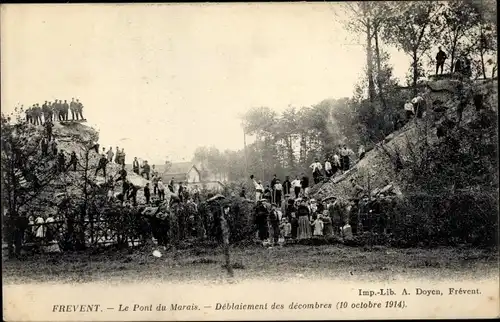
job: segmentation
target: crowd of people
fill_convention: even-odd
[[[71,121],[79,121],[84,120],[83,113],[83,104],[77,99],[73,98],[68,104],[67,100],[61,100],[57,99],[53,102],[45,101],[40,107],[40,103],[36,103],[26,109],[25,112],[26,122],[36,125],[43,125],[49,121],[53,122],[60,121],[58,122]],[[69,113],[71,110],[71,120],[69,117]],[[24,109],[23,105],[20,109]]]
[[[274,175],[272,180],[264,187],[261,180],[257,180],[252,174],[250,178],[253,182],[255,190],[255,200],[258,201],[264,198],[269,199],[272,203],[281,204],[287,196],[292,196],[296,198],[303,197],[309,197],[310,187],[310,181],[308,176],[304,173],[291,180],[290,176],[286,176],[283,182]],[[338,150],[331,155],[326,157],[323,165],[317,157],[310,166],[314,184],[317,184],[325,180],[328,180],[347,171],[351,168],[351,163],[352,159],[355,155],[354,151],[345,145],[338,145]],[[360,144],[357,155],[359,160],[363,159],[366,153],[364,146]],[[246,191],[243,186],[240,196],[246,198]]]

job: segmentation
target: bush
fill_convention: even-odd
[[[475,193],[471,192],[444,196],[421,194],[407,196],[401,205],[401,212],[394,224],[395,229],[391,238],[391,244],[398,247],[447,245],[454,246],[460,244],[469,244],[477,246],[493,246],[497,244],[498,220],[498,202],[495,193]]]

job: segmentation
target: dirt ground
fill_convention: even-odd
[[[400,249],[381,247],[368,248],[339,245],[309,246],[296,245],[292,246],[267,248],[256,246],[231,249],[231,256],[236,280],[259,279],[283,280],[293,278],[311,279],[380,280],[394,280],[419,277],[440,279],[452,276],[473,277],[485,277],[498,276],[498,251],[490,251],[468,248]],[[66,283],[82,283],[103,281],[112,282],[137,282],[154,280],[183,283],[196,281],[221,282],[228,280],[227,273],[223,267],[224,259],[221,248],[194,248],[176,251],[176,257],[172,251],[162,251],[163,256],[159,258],[152,256],[152,248],[128,250],[110,250],[99,254],[79,253],[39,254],[20,260],[3,260],[3,282],[7,284],[16,284],[45,282]]]

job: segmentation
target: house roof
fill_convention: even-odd
[[[167,174],[187,174],[188,172],[194,165],[192,162],[180,162],[176,163],[172,163],[170,167],[166,172],[165,169],[165,165],[163,166],[164,170],[163,172]],[[160,172],[160,169],[157,169],[158,172]]]

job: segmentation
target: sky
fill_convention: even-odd
[[[1,92],[2,112],[8,112],[17,104],[30,105],[47,100],[79,98],[84,105],[84,114],[89,124],[100,131],[100,142],[103,146],[124,147],[128,157],[136,156],[156,164],[191,160],[194,150],[200,146],[215,146],[221,150],[243,148],[243,137],[240,116],[251,107],[267,106],[279,112],[290,106],[309,106],[325,99],[351,96],[355,85],[362,76],[365,60],[364,43],[354,35],[347,33],[339,21],[339,3],[253,4],[145,4],[1,5]],[[410,61],[403,53],[390,49],[395,76],[403,80]]]

